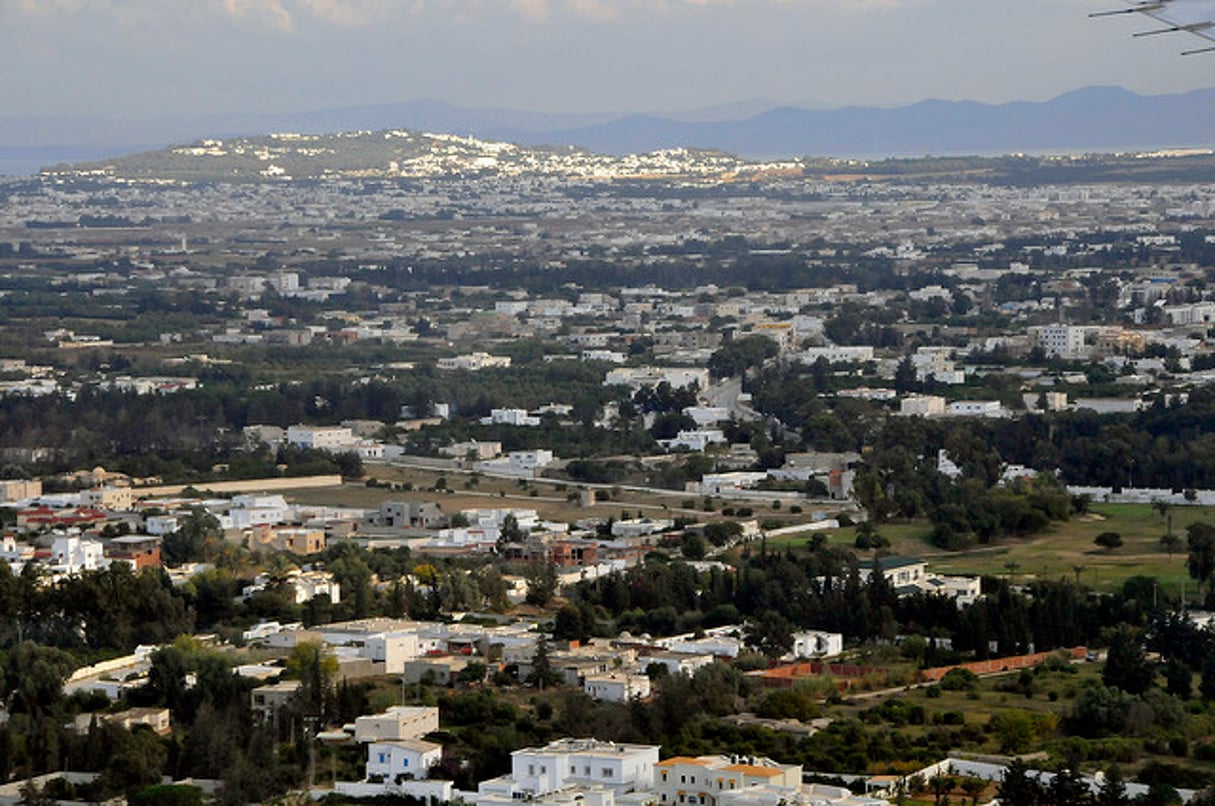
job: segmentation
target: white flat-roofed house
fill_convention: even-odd
[[[735,793],[751,790],[754,796],[764,791],[766,796],[748,798],[747,802],[760,806],[776,806],[793,801],[800,793],[802,781],[802,769],[800,765],[785,765],[766,759],[738,756],[672,757],[656,765],[655,789],[659,806],[686,806],[690,804],[713,806],[726,803]]]
[[[416,707],[406,706],[394,706],[379,714],[360,716],[355,720],[355,740],[360,743],[377,741],[421,739],[424,735],[439,730],[439,713],[437,707],[427,706]]]
[[[615,521],[611,526],[611,533],[613,537],[636,538],[659,533],[672,529],[675,525],[674,520],[668,519],[639,518]]]
[[[610,702],[625,702],[649,697],[651,692],[651,682],[649,676],[613,672],[604,674],[589,675],[584,678],[582,687],[584,692],[593,699]]]
[[[415,739],[406,740],[384,740],[369,742],[367,749],[366,775],[368,779],[379,777],[385,781],[412,779],[418,780],[428,778],[430,768],[438,764],[442,757],[442,745]]]
[[[1027,332],[1030,348],[1041,348],[1047,357],[1057,356],[1067,359],[1085,358],[1092,353],[1092,349],[1087,343],[1090,336],[1097,329],[1092,327],[1059,324],[1030,327]]]
[[[302,424],[290,426],[286,434],[286,441],[301,448],[323,450],[338,450],[354,446],[356,442],[352,429],[339,426],[311,426]]]
[[[940,416],[946,414],[946,401],[944,397],[931,395],[921,395],[913,394],[901,399],[899,414],[903,416]]]
[[[681,430],[674,439],[660,441],[660,443],[669,450],[685,449],[691,451],[702,452],[712,445],[719,444],[725,444],[727,441],[722,430],[717,429]]]
[[[793,634],[793,647],[791,653],[794,658],[808,658],[831,657],[841,654],[843,650],[843,634],[821,631],[803,631]]]
[[[505,457],[474,463],[474,471],[493,476],[502,476],[514,478],[532,478],[538,475],[540,471],[554,460],[553,451],[538,449],[536,450],[511,452]]]
[[[525,427],[535,427],[541,425],[541,418],[531,415],[524,409],[492,409],[489,416],[480,419],[481,425],[507,425]]]
[[[104,555],[104,547],[101,542],[72,535],[54,537],[52,544],[50,562],[52,573],[71,576],[86,571],[103,569],[109,565]]]
[[[709,382],[708,369],[681,367],[622,367],[608,371],[603,385],[612,386],[619,385],[628,386],[636,390],[649,386],[655,387],[664,382],[677,389],[695,385],[702,390],[708,388]]]
[[[459,459],[470,459],[477,461],[492,459],[502,454],[502,447],[501,442],[493,441],[469,441],[439,448],[439,453],[444,456]]]
[[[511,358],[507,356],[494,356],[481,352],[458,356],[438,359],[436,368],[446,370],[464,370],[475,371],[487,368],[506,368],[511,366]]]
[[[715,656],[706,652],[692,653],[667,651],[649,654],[641,658],[639,662],[642,667],[647,667],[653,664],[659,664],[665,666],[669,674],[675,675],[680,674],[693,675],[697,669],[710,665],[716,661]]]
[[[163,536],[177,531],[180,525],[179,517],[175,515],[159,515],[155,516],[148,516],[145,522],[145,531],[150,535]]]
[[[627,360],[627,356],[622,352],[604,349],[586,349],[581,352],[581,361],[600,361],[615,364],[624,364]]]
[[[598,786],[610,789],[618,794],[648,789],[653,785],[655,767],[659,758],[659,747],[651,745],[637,745],[603,742],[592,739],[560,739],[540,748],[525,748],[512,753],[512,771],[510,775],[484,782],[479,786],[478,795],[504,795],[516,800],[527,800],[571,787]]]
[[[397,630],[368,635],[364,641],[359,655],[373,661],[385,663],[385,674],[403,674],[407,662],[420,657],[421,653],[419,639],[416,631],[404,630]]]
[[[701,638],[689,637],[672,640],[664,643],[665,647],[669,652],[697,656],[709,655],[715,658],[737,658],[744,648],[744,643],[741,639],[728,635],[707,635]]]
[[[1091,411],[1098,414],[1135,413],[1144,409],[1144,402],[1138,398],[1078,398],[1072,403],[1072,408],[1077,411],[1082,410]]]
[[[711,426],[731,420],[729,409],[722,407],[700,406],[688,406],[682,410],[684,414],[690,417],[701,427]]]
[[[820,358],[824,359],[829,363],[866,363],[874,360],[874,348],[870,346],[828,346],[806,348],[797,355],[797,359],[800,363],[811,365],[817,362]]]
[[[989,401],[956,401],[949,404],[946,413],[951,416],[963,416],[996,417],[1002,416],[1006,413],[999,401]]]

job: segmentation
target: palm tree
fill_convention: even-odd
[[[1166,535],[1171,535],[1173,531],[1173,524],[1172,511],[1173,505],[1169,502],[1162,499],[1152,499],[1151,506],[1153,511],[1157,512],[1161,517],[1166,519]]]

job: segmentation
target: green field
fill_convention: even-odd
[[[1182,537],[1182,549],[1171,556],[1159,546],[1166,529],[1166,520],[1148,505],[1126,504],[1096,504],[1089,514],[1055,525],[1043,533],[1025,538],[1005,539],[989,546],[979,546],[964,552],[945,552],[930,544],[931,526],[921,521],[883,524],[877,531],[890,542],[893,553],[922,557],[930,562],[932,570],[947,574],[1011,576],[1014,580],[1076,578],[1084,585],[1098,589],[1113,589],[1134,575],[1156,576],[1161,585],[1162,595],[1179,598],[1183,583],[1192,602],[1198,595],[1196,584],[1188,577],[1184,546],[1185,528],[1195,521],[1215,522],[1215,507],[1179,506],[1172,509],[1173,532]],[[1124,544],[1111,552],[1096,546],[1093,541],[1102,532],[1117,532]],[[856,534],[855,527],[827,532],[831,544],[852,545]],[[807,538],[803,534],[783,541],[777,545],[805,545]]]

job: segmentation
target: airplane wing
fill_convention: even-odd
[[[1135,37],[1174,33],[1190,33],[1215,44],[1215,0],[1137,0],[1129,3],[1128,8],[1090,14],[1094,17],[1127,14],[1140,14],[1163,23],[1165,27],[1134,33]],[[1210,52],[1215,52],[1215,45],[1185,51],[1183,55]]]

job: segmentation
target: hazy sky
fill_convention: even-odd
[[[784,102],[820,101],[832,104],[903,104],[923,99],[1038,100],[1092,84],[1120,85],[1147,94],[1215,86],[1215,56],[1179,57],[1180,51],[1203,43],[1185,34],[1131,40],[1130,34],[1159,24],[1129,16],[1090,21],[1087,13],[1120,6],[1122,0],[0,0],[0,115],[102,113],[123,117],[263,111],[283,112],[430,98],[473,107],[508,107],[541,111],[674,111],[755,97]]]

